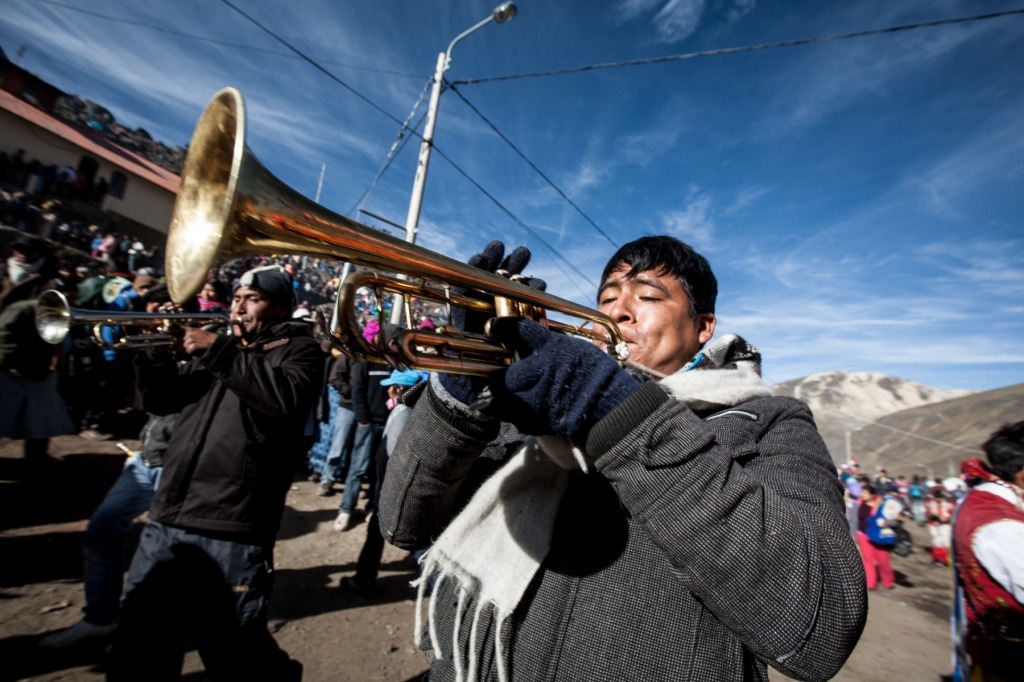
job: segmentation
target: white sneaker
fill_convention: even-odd
[[[352,514],[345,512],[340,512],[334,522],[333,527],[335,531],[342,532],[348,531],[352,526]]]
[[[94,624],[84,620],[80,620],[72,626],[66,629],[45,637],[39,641],[38,646],[47,649],[58,649],[68,647],[87,639],[112,635],[117,628],[117,624],[101,625]]]

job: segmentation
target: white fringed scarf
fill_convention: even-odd
[[[421,577],[412,584],[418,588],[415,635],[417,647],[421,644],[423,602],[428,586],[433,584],[428,616],[429,637],[437,659],[452,655],[457,682],[477,680],[477,642],[482,618],[487,606],[493,607],[495,650],[499,681],[509,679],[500,635],[549,551],[556,516],[572,469],[591,470],[586,455],[566,440],[556,436],[529,437],[522,448],[502,468],[484,483],[421,559]],[[772,392],[760,378],[760,356],[756,349],[735,335],[726,335],[700,352],[684,369],[660,381],[660,385],[671,395],[697,412],[728,407]],[[435,618],[436,596],[443,582],[446,588],[456,590],[457,608],[451,640],[442,645]],[[477,602],[469,621],[468,659],[459,646],[461,632],[466,625],[468,604]]]

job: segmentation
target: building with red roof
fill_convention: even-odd
[[[24,99],[18,96],[30,93],[0,89],[0,149],[10,155],[19,149],[24,150],[24,161],[38,160],[43,166],[69,167],[86,178],[91,185],[104,180],[108,188],[98,207],[112,215],[112,226],[123,231],[152,231],[166,235],[180,182],[179,175],[115,143],[96,130],[71,123],[51,113],[57,99],[64,94],[25,72],[9,61],[4,60],[4,68],[0,78],[0,86],[31,86],[34,96]],[[23,190],[33,192],[38,178],[29,177]]]

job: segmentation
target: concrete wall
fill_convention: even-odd
[[[109,164],[101,160],[98,177],[110,178],[111,170],[121,170],[128,178],[123,200],[117,199],[108,194],[102,205],[103,209],[120,214],[140,223],[159,233],[166,235],[169,227],[175,196],[174,194],[161,187],[156,186],[132,174],[120,169],[115,169]]]
[[[95,179],[105,178],[109,184],[114,172],[122,172],[127,178],[123,200],[108,195],[104,200],[102,208],[125,216],[163,234],[167,233],[175,197],[173,193],[103,159],[89,154],[72,143],[9,112],[0,109],[0,150],[6,151],[10,155],[20,148],[25,150],[25,159],[28,163],[36,158],[45,165],[54,164],[76,168],[84,155],[90,156],[99,163]],[[30,179],[27,190],[31,191],[34,180]]]

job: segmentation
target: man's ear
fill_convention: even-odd
[[[705,313],[697,315],[698,340],[702,346],[710,340],[714,333],[717,321],[716,316],[712,313]]]
[[[285,304],[277,303],[272,306],[273,313],[272,313],[275,319],[283,319],[290,320],[294,311],[292,307]]]

